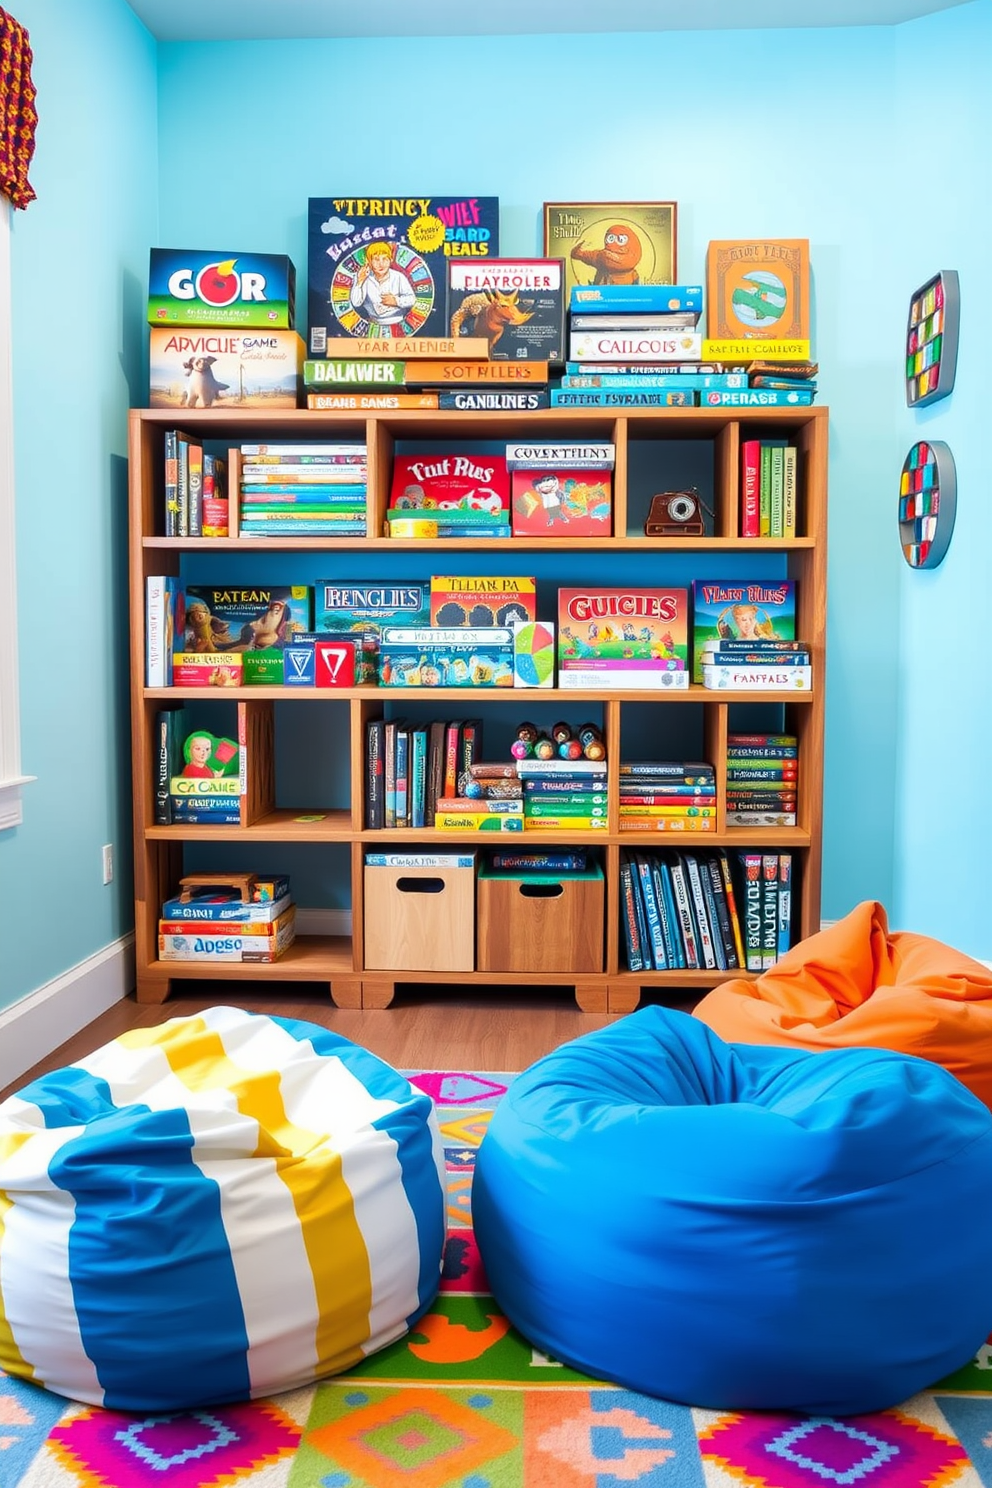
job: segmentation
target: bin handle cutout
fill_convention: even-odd
[[[521,896],[537,898],[551,898],[560,897],[564,891],[562,883],[546,884],[538,884],[522,883],[518,886]]]
[[[446,885],[444,880],[438,877],[426,878],[401,877],[397,879],[395,887],[402,893],[439,893],[443,891]]]

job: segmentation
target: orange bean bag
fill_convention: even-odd
[[[885,909],[876,901],[864,901],[839,922],[799,943],[770,970],[751,981],[733,978],[706,994],[693,1013],[727,1042],[794,1046],[813,1051],[851,1047],[881,1047],[925,1059],[947,1068],[987,1106],[992,1107],[992,972],[973,959],[932,938],[908,932],[889,933]]]

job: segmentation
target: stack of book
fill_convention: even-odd
[[[291,899],[289,879],[285,876],[265,877],[253,874],[239,876],[239,886],[209,885],[187,889],[163,904],[158,926],[158,950],[159,960],[193,962],[275,962],[294,941],[296,908]]]
[[[727,826],[745,825],[760,826],[793,826],[797,824],[798,736],[786,734],[735,734],[728,735],[726,764],[727,778]]]
[[[607,768],[605,759],[525,758],[516,761],[516,772],[523,785],[524,830],[594,831],[607,829]]]
[[[811,654],[801,641],[759,639],[743,642],[736,640],[720,640],[707,643],[702,653],[702,686],[708,690],[751,691],[810,691],[812,684]]]
[[[240,454],[240,534],[245,537],[362,535],[366,534],[367,458],[364,442],[343,442],[242,444]]]
[[[716,830],[716,784],[714,766],[705,762],[651,760],[620,763],[619,828],[620,832],[712,832]]]

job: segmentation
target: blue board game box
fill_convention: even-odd
[[[499,254],[499,198],[466,195],[392,198],[310,198],[308,233],[308,355],[328,356],[328,341],[339,337],[404,338],[416,336],[445,337],[447,260],[457,258],[482,260]]]

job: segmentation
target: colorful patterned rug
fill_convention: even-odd
[[[533,1350],[511,1327],[488,1292],[470,1223],[470,1191],[475,1152],[511,1074],[427,1071],[410,1076],[437,1101],[446,1150],[450,1223],[441,1293],[435,1305],[409,1337],[374,1356],[345,1377],[263,1401],[147,1419],[76,1405],[0,1374],[0,1488],[992,1488],[992,1347],[987,1344],[967,1367],[896,1409],[862,1417],[834,1419],[690,1409],[589,1380]]]

